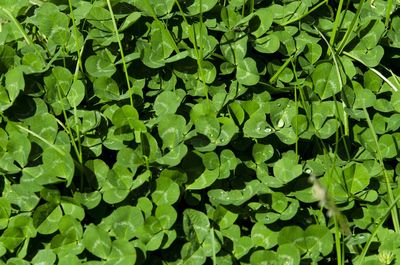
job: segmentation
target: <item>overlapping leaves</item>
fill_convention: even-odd
[[[398,191],[395,185],[398,176],[400,81],[395,66],[399,47],[400,21],[396,16],[399,4],[392,1],[361,1],[357,4],[351,3],[339,15],[336,3],[323,1],[219,1],[215,0],[173,1],[73,1],[19,1],[0,1],[0,171],[2,178],[0,184],[0,262],[10,264],[66,264],[97,263],[101,264],[168,263],[200,264],[325,263],[339,258],[335,252],[345,249],[347,258],[357,263],[361,255],[357,249],[368,247],[367,240],[374,232],[378,240],[365,259],[372,264],[392,262],[390,253],[398,253],[396,213],[388,208]],[[392,220],[377,230],[371,225],[381,222],[389,211]],[[339,233],[346,235],[343,242],[347,248],[332,248],[341,245]]]

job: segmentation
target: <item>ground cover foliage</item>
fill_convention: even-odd
[[[0,255],[2,264],[334,264],[400,264],[399,180],[400,110],[399,73],[400,30],[399,1],[241,0],[131,0],[83,1],[1,0],[0,5],[0,154],[1,189],[0,208]]]

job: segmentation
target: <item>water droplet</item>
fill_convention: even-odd
[[[313,171],[309,168],[304,171],[308,174],[311,174],[312,172]]]
[[[265,133],[269,133],[273,130],[270,128],[265,128],[264,131]]]
[[[281,118],[278,122],[277,126],[280,128],[282,128],[285,124],[285,123]]]

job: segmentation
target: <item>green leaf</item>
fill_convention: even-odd
[[[213,83],[216,77],[217,73],[215,66],[210,62],[208,61],[202,61],[202,72],[203,70],[202,74],[199,67],[198,71],[199,79],[202,80],[204,76],[204,82],[208,84],[209,84]]]
[[[373,106],[376,100],[376,96],[375,95],[371,90],[367,89],[363,89],[358,86],[355,86],[354,89],[354,93],[355,91],[356,98],[353,105],[353,108],[357,109],[367,108]]]
[[[21,91],[23,91],[25,86],[25,82],[24,77],[22,71],[18,68],[12,68],[14,69],[8,71],[5,75],[5,87],[8,93],[9,100],[12,102],[16,99],[20,92]]]
[[[174,92],[170,91],[164,91],[158,95],[154,102],[154,107],[153,105],[154,110],[158,116],[160,116],[166,114],[174,114],[180,105],[183,98],[184,93],[182,90],[178,90]]]
[[[73,82],[67,95],[67,98],[71,107],[77,107],[85,97],[85,88],[83,82],[79,80]]]
[[[297,163],[298,158],[294,152],[288,152],[283,155],[281,159],[276,162],[273,167],[273,172],[276,179],[283,184],[286,184],[298,177],[302,174],[302,166]],[[291,165],[291,167],[287,167],[287,165]]]
[[[243,130],[244,134],[245,137],[258,138],[263,138],[267,136],[273,132],[273,130],[267,122],[265,116],[262,112],[258,111],[251,115],[249,119],[245,122]]]
[[[130,240],[136,236],[138,227],[144,224],[144,219],[142,213],[139,208],[131,206],[125,205],[127,206],[122,206],[116,209],[109,217],[112,221],[112,230],[118,239]]]
[[[341,76],[339,76],[335,66],[329,62],[325,62],[317,65],[311,76],[313,81],[315,92],[319,95],[322,100],[329,98],[341,91],[341,82],[340,80]]]
[[[48,249],[41,249],[43,250],[39,250],[39,252],[34,256],[32,260],[32,264],[49,265],[55,264],[56,259],[56,255],[55,254],[52,250]]]
[[[145,14],[149,16],[155,14],[153,15],[159,16],[163,16],[171,12],[173,6],[175,1],[171,0],[162,1],[150,0],[146,1],[134,0],[133,2],[136,7],[143,11],[145,11]]]
[[[89,252],[98,257],[103,259],[107,259],[109,256],[111,252],[112,244],[111,240],[109,236],[106,232],[95,225],[93,224],[89,224],[86,228],[86,229],[83,236],[83,243],[85,247]]]
[[[85,216],[85,212],[81,205],[74,200],[68,197],[67,198],[63,198],[61,201],[61,206],[64,214],[68,215],[77,219],[78,220],[82,221],[83,220]]]
[[[201,243],[208,237],[210,228],[210,223],[208,217],[203,213],[199,211],[192,209],[185,209],[183,213],[183,229],[185,233],[185,234],[188,238],[196,241],[199,243]]]
[[[259,76],[255,60],[249,57],[247,57],[242,60],[238,61],[237,66],[236,78],[240,84],[249,86],[257,84],[259,81]]]
[[[112,204],[120,202],[125,199],[131,189],[132,184],[133,186],[132,173],[126,167],[116,163],[113,167],[108,173],[107,178],[102,188],[103,198],[105,202]]]
[[[263,53],[271,54],[277,52],[280,46],[279,36],[276,34],[272,33],[260,38],[256,39],[254,43],[255,45],[254,47],[258,52]]]
[[[211,170],[205,169],[204,171],[199,177],[194,180],[194,182],[186,186],[186,189],[189,190],[200,190],[210,186],[216,181],[219,176],[219,168]]]
[[[112,242],[112,248],[107,260],[104,264],[109,265],[122,265],[131,263],[135,263],[137,257],[135,248],[134,248],[133,244],[132,244],[126,240],[117,239]]]
[[[16,129],[15,131],[10,129],[8,129],[9,133],[9,140],[7,144],[7,151],[19,165],[20,167],[24,167],[27,165],[31,148],[31,143],[27,137],[26,136],[26,135],[19,133]]]
[[[0,238],[1,245],[5,247],[7,250],[12,251],[17,247],[25,240],[25,236],[22,229],[18,227],[8,227],[2,234]]]
[[[266,226],[263,224],[259,222],[258,222],[252,227],[251,234],[251,238],[255,246],[261,247],[265,249],[270,249],[277,245],[278,241],[278,233],[271,230]]]
[[[91,4],[88,14],[85,15],[85,17],[91,25],[92,25],[96,28],[102,31],[109,32],[113,32],[113,25],[111,20],[111,16],[110,12],[106,9],[102,7],[93,5],[93,7]]]
[[[171,205],[167,204],[162,204],[164,205],[159,205],[156,209],[155,213],[155,217],[159,220],[161,227],[166,230],[171,228],[174,224],[176,222],[177,218],[178,215],[176,211]]]
[[[253,246],[253,243],[250,237],[246,236],[241,236],[238,241],[234,242],[234,248],[233,253],[235,257],[239,259],[241,258],[248,253]]]
[[[169,32],[161,22],[156,20],[152,23],[151,30],[151,40],[150,44],[153,53],[156,53],[160,55],[162,59],[165,59],[169,57],[174,50],[174,48],[176,45]]]
[[[101,53],[96,55],[92,55],[87,58],[85,62],[85,66],[86,70],[91,76],[96,77],[110,77],[116,72],[116,68],[113,62],[109,57],[108,59],[104,53]]]
[[[265,145],[257,143],[253,145],[252,154],[255,161],[258,164],[262,163],[266,161],[272,157],[274,153],[274,150],[272,145]]]
[[[369,183],[370,179],[369,173],[367,169],[361,164],[357,163],[345,168],[343,171],[344,178],[342,178],[346,180],[346,187],[351,194],[356,194],[356,193],[361,191],[367,187]]]
[[[159,206],[160,205],[168,204],[171,205],[173,204],[179,199],[180,193],[179,185],[169,178],[163,177],[156,179],[156,190],[152,193],[151,197],[152,197],[154,203]]]
[[[221,204],[224,205],[235,205],[237,206],[242,204],[251,199],[261,188],[259,180],[252,180],[249,182],[245,183],[245,187],[242,189],[238,189],[227,191],[220,189],[214,189],[207,192],[208,196],[212,204],[215,205]]]
[[[63,214],[61,208],[58,206],[52,203],[47,203],[45,204],[40,206],[36,208],[33,217],[34,226],[37,228],[38,233],[45,234],[52,234],[58,229],[59,223],[61,219]]]
[[[278,240],[278,244],[280,245],[289,244],[294,242],[297,244],[303,244],[304,236],[304,231],[298,226],[284,226],[279,233]]]
[[[226,229],[227,229],[232,226],[237,219],[238,218],[238,214],[234,213],[219,205],[220,206],[217,206],[216,210],[213,215],[213,219],[219,226],[221,230]]]
[[[130,105],[124,105],[124,106],[115,111],[113,117],[112,115],[112,120],[115,126],[123,128],[123,127],[127,126],[131,129],[134,129],[138,131],[146,131],[146,129],[142,121],[139,120],[139,115],[136,109]]]
[[[78,220],[73,217],[68,215],[64,215],[59,222],[59,230],[62,235],[64,235],[69,238],[75,240],[80,240],[82,237],[83,233],[83,229],[81,225]]]
[[[250,33],[253,35],[258,39],[260,37],[266,32],[268,31],[272,24],[273,20],[273,15],[270,9],[266,8],[259,8],[254,13],[257,19],[253,18],[250,22],[250,26],[254,29],[256,26],[256,30],[254,30]]]
[[[338,129],[340,125],[338,121],[335,119],[328,119],[321,128],[317,130],[318,134],[321,139],[326,139],[333,135]]]
[[[239,62],[245,58],[247,51],[247,42],[248,38],[245,34],[241,34],[232,32],[226,32],[221,39],[221,41],[220,48],[223,55],[226,59],[226,60],[232,64],[237,65]]]
[[[187,153],[188,152],[188,148],[184,143],[180,144],[171,148],[168,153],[161,157],[157,159],[157,162],[161,164],[171,166],[171,167],[176,166],[180,163]]]
[[[193,16],[198,14],[207,12],[210,10],[217,4],[218,0],[195,0],[191,2],[191,4],[186,7],[189,13],[189,15]]]
[[[95,95],[102,100],[106,101],[117,100],[120,98],[120,90],[115,80],[109,77],[103,76],[95,79],[93,83],[93,87]]]
[[[142,14],[139,12],[132,12],[126,17],[123,23],[120,27],[118,31],[121,32],[132,26],[141,16]]]
[[[312,64],[315,64],[321,56],[322,54],[322,47],[319,45],[315,43],[306,43],[307,51],[305,54],[306,59]]]
[[[380,62],[384,54],[384,50],[382,46],[377,45],[384,32],[385,28],[384,24],[379,20],[371,20],[368,24],[364,23],[364,29],[361,30],[360,37],[360,42],[352,49],[350,53],[357,58],[362,61],[365,65],[369,67],[373,67],[377,66]]]
[[[207,136],[210,140],[214,142],[217,140],[220,133],[220,124],[217,118],[213,116],[209,115],[205,115],[200,117],[198,118],[200,119],[194,120],[194,121],[197,133],[203,134],[203,135]]]
[[[19,210],[24,211],[32,211],[37,205],[40,199],[30,187],[30,184],[26,183],[21,183],[23,184],[17,184],[11,185],[8,191],[3,194],[4,197],[12,204],[14,204],[18,206]]]
[[[313,224],[315,225],[312,225],[308,226],[304,233],[305,241],[306,245],[310,252],[313,252],[314,248],[316,250],[324,256],[328,255],[332,252],[334,243],[333,242],[333,236],[331,232],[326,226]]]
[[[184,138],[184,134],[186,130],[186,121],[183,116],[172,114],[165,114],[162,118],[158,125],[158,133],[161,138],[163,142],[162,149],[164,150],[167,148],[172,148],[176,146],[181,143]]]
[[[263,250],[258,250],[254,252],[253,252],[250,257],[250,263],[251,265],[264,264],[272,264],[276,262],[279,260],[278,256],[275,252],[271,251]]]
[[[393,105],[394,109],[398,112],[400,112],[400,91],[396,91],[398,92],[393,92],[392,96],[391,97],[390,103]]]
[[[38,73],[45,71],[46,63],[42,57],[35,53],[26,53],[22,58],[22,63],[23,65],[21,67],[23,70],[25,74]]]
[[[44,170],[49,171],[47,172],[52,172],[54,176],[65,180],[68,186],[71,184],[75,169],[74,164],[72,157],[68,154],[63,155],[58,152],[52,148],[47,148],[43,153],[43,160]]]
[[[51,3],[45,3],[35,10],[35,15],[29,18],[33,23],[39,27],[39,31],[47,37],[51,41],[58,45],[64,45],[67,41],[70,35],[69,26],[70,21],[68,16],[62,12],[60,12],[57,6]]]
[[[393,136],[388,134],[385,134],[381,136],[378,141],[379,148],[383,158],[387,159],[396,157],[398,153],[398,147],[395,147],[399,144]]]
[[[4,229],[7,227],[10,215],[11,215],[11,205],[9,201],[5,198],[0,198],[0,229]]]

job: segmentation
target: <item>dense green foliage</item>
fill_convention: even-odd
[[[109,264],[253,264],[400,264],[399,178],[400,126],[400,16],[400,2],[395,0],[328,1],[324,0],[107,0],[91,1],[65,0],[0,0],[0,175],[0,264]]]

